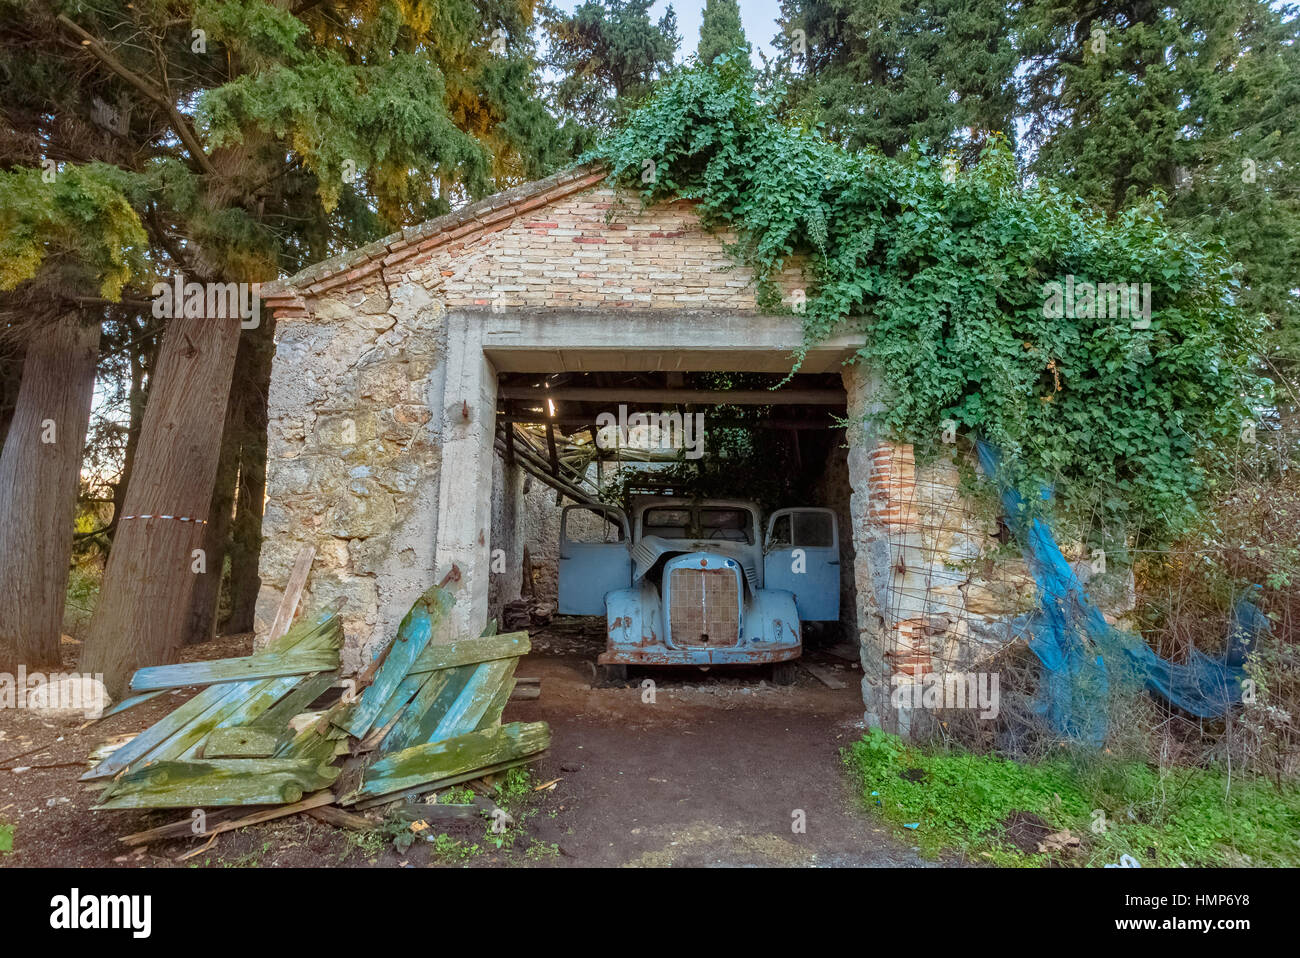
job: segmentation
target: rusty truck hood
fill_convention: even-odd
[[[746,543],[735,543],[722,540],[702,540],[672,539],[656,536],[645,536],[633,546],[631,552],[634,563],[634,582],[642,579],[662,557],[681,553],[698,552],[714,554],[736,561],[743,571],[746,579],[752,590],[759,587],[757,570],[753,564],[752,554],[755,547]]]

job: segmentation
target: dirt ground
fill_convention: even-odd
[[[840,763],[839,751],[863,733],[856,666],[820,652],[808,656],[844,680],[845,689],[831,690],[802,669],[794,687],[773,687],[764,670],[634,670],[626,687],[594,687],[592,662],[600,647],[600,629],[574,620],[534,632],[532,653],[522,660],[517,674],[541,678],[541,698],[508,704],[505,721],[548,721],[553,745],[530,769],[531,783],[510,807],[518,825],[496,836],[482,819],[436,824],[405,849],[390,842],[405,824],[383,824],[384,808],[367,813],[380,826],[375,832],[349,832],[301,815],[221,835],[207,851],[183,863],[176,858],[198,846],[196,839],[173,840],[134,850],[116,841],[119,836],[187,817],[185,811],[91,812],[98,790],[78,782],[90,750],[110,737],[143,730],[193,692],[172,693],[97,723],[59,723],[19,710],[0,710],[0,826],[13,825],[13,851],[0,854],[0,866],[162,866],[167,867],[516,865],[567,866],[917,866],[929,864],[859,806]],[[186,649],[185,660],[249,654],[250,636],[237,636]],[[73,668],[80,648],[68,644],[67,666]]]

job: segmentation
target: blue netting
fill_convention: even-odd
[[[1185,663],[1175,663],[1158,656],[1141,637],[1111,626],[1087,596],[1075,570],[1064,558],[1047,523],[1040,517],[1026,518],[1020,493],[1000,472],[998,452],[986,442],[976,441],[976,449],[985,474],[998,482],[1007,524],[1019,542],[1038,589],[1036,610],[1016,624],[1030,634],[1028,645],[1043,666],[1035,708],[1059,734],[1100,747],[1106,736],[1111,688],[1139,684],[1182,710],[1202,718],[1219,717],[1242,698],[1243,665],[1257,638],[1269,632],[1269,622],[1256,605],[1244,598],[1237,602],[1230,620],[1225,653],[1215,658],[1194,649]]]

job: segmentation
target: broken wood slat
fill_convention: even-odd
[[[540,758],[540,752],[446,778],[426,783],[405,790],[358,802],[355,807],[359,810],[365,810],[403,800],[413,800],[432,791],[438,791],[467,782],[473,785],[475,781],[488,776],[533,762]]]
[[[355,708],[335,719],[334,723],[357,738],[364,738],[390,697],[406,677],[412,665],[428,643],[436,626],[443,620],[455,601],[454,596],[444,588],[435,586],[418,598],[402,621],[396,638],[389,648],[382,664],[376,672],[373,681],[365,690]]]
[[[363,816],[350,812],[332,805],[323,805],[319,807],[307,809],[305,814],[336,827],[360,831],[369,831],[375,827],[373,822]]]
[[[251,814],[233,821],[223,822],[206,833],[210,836],[208,842],[198,848],[178,857],[177,861],[182,861],[200,854],[212,845],[216,838],[224,832],[239,829],[278,818],[309,811],[313,809],[330,805],[336,800],[332,792],[325,791],[310,796],[292,805]]]
[[[439,821],[469,819],[479,818],[483,816],[483,810],[473,804],[434,804],[423,805],[407,810],[403,817],[414,820]]]
[[[202,750],[206,741],[211,734],[219,730],[234,728],[250,724],[294,688],[300,679],[296,677],[285,677],[268,680],[245,696],[235,707],[214,724],[201,721],[191,730],[187,730],[187,738],[191,732],[200,736],[197,740],[179,752],[171,745],[151,753],[146,759],[169,759],[188,760],[202,757]],[[207,732],[202,734],[206,726]]]
[[[512,658],[483,663],[478,666],[461,692],[424,741],[429,742],[443,740],[474,731],[485,718],[494,723],[489,716],[489,709],[499,701],[504,708],[505,698],[499,698],[503,686],[512,685],[513,674],[518,663],[517,659]]]
[[[159,761],[128,773],[112,783],[94,809],[190,807],[295,803],[306,794],[328,786],[338,777],[340,770],[312,759],[222,759],[187,762]]]
[[[132,691],[143,692],[225,682],[272,678],[338,670],[339,656],[336,650],[310,649],[284,655],[259,655],[143,668],[136,672],[130,683]]]
[[[841,690],[847,688],[847,684],[832,671],[823,667],[800,660],[799,664],[802,668],[827,687],[836,690]]]
[[[264,758],[273,756],[288,735],[287,727],[282,733],[250,726],[246,727],[220,728],[213,731],[202,745],[202,757],[206,759],[227,758]]]
[[[460,694],[474,672],[471,666],[422,675],[424,681],[414,698],[381,742],[380,747],[383,752],[392,753],[427,740],[428,735]]]
[[[227,682],[209,686],[138,735],[129,743],[82,776],[83,782],[114,775],[169,743],[174,737],[183,736],[191,723],[200,722],[209,730],[208,719],[218,712],[223,719],[236,706],[240,699],[260,686],[261,682]],[[277,654],[287,653],[342,628],[335,607],[328,607],[312,619],[301,623],[270,646],[266,652]],[[189,747],[195,740],[190,738],[180,750]],[[169,754],[176,754],[176,749],[169,749]]]
[[[540,698],[541,691],[539,686],[517,686],[508,698],[512,701],[518,701],[535,700]]]
[[[528,653],[531,647],[527,631],[521,631],[500,635],[461,640],[453,643],[438,643],[427,646],[408,671],[411,675],[468,665],[521,656]]]
[[[301,594],[305,586],[316,552],[315,546],[304,546],[297,555],[284,593],[278,606],[271,626],[267,634],[267,642],[273,642],[288,631],[296,611]]]
[[[166,689],[159,689],[150,692],[129,697],[114,705],[99,716],[99,720],[118,714],[152,699],[163,693]]]
[[[229,697],[237,697],[246,692],[245,683],[224,683],[206,688],[137,736],[80,778],[84,781],[111,776],[124,769],[182,731],[193,722],[218,707]]]
[[[144,845],[159,841],[184,837],[206,837],[209,829],[199,832],[195,832],[196,819],[192,814],[171,823],[146,830],[119,837],[117,841],[130,845]],[[209,827],[215,822],[227,820],[236,813],[231,807],[204,812],[204,824]]]
[[[278,729],[287,727],[290,720],[310,707],[313,702],[336,684],[339,672],[324,672],[314,675],[310,675],[305,678],[287,695],[256,719],[252,724],[257,727]]]
[[[475,727],[480,730],[500,724],[501,716],[506,704],[512,699],[516,685],[516,680],[508,678],[501,685],[500,689],[487,708]]]
[[[373,730],[385,730],[390,729],[396,720],[427,680],[428,675],[420,675],[416,676],[408,675],[399,685],[373,724]]]
[[[472,732],[452,738],[414,746],[381,758],[365,770],[360,788],[343,800],[342,804],[349,805],[361,800],[407,790],[435,781],[440,781],[540,752],[548,748],[550,737],[549,727],[544,723],[512,723],[497,728]]]

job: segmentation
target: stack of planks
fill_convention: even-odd
[[[532,761],[549,746],[549,727],[544,723],[501,723],[502,712],[514,689],[517,660],[530,649],[527,631],[442,643],[430,642],[439,622],[445,618],[452,600],[446,589],[434,588],[418,599],[400,626],[398,637],[376,660],[371,679],[358,700],[329,718],[333,725],[361,742],[358,753],[378,752],[362,772],[358,786],[343,797],[342,804],[366,808],[436,790]]]
[[[481,637],[448,642],[432,642],[455,600],[445,581],[418,598],[399,627],[397,636],[355,680],[341,681],[339,654],[344,636],[337,610],[327,610],[291,629],[261,652],[250,657],[140,669],[131,681],[134,696],[106,714],[115,714],[172,688],[207,686],[153,726],[113,750],[82,779],[108,783],[95,809],[206,807],[288,804],[326,820],[351,814],[324,807],[340,803],[363,809],[445,788],[535,760],[550,744],[546,723],[501,723],[501,714],[514,689],[517,660],[530,649],[527,631],[495,636],[491,625]],[[345,689],[343,697],[322,712],[310,712],[310,706],[336,686]],[[329,790],[342,775],[354,784],[338,798]]]
[[[309,728],[296,734],[289,726],[290,720],[338,682],[342,626],[336,611],[327,611],[296,626],[261,652],[248,657],[139,669],[130,683],[135,695],[106,714],[116,714],[169,689],[206,685],[202,691],[103,759],[81,778],[86,781],[110,780],[95,809],[189,807],[292,803],[333,783],[340,771],[331,767],[340,744]]]

